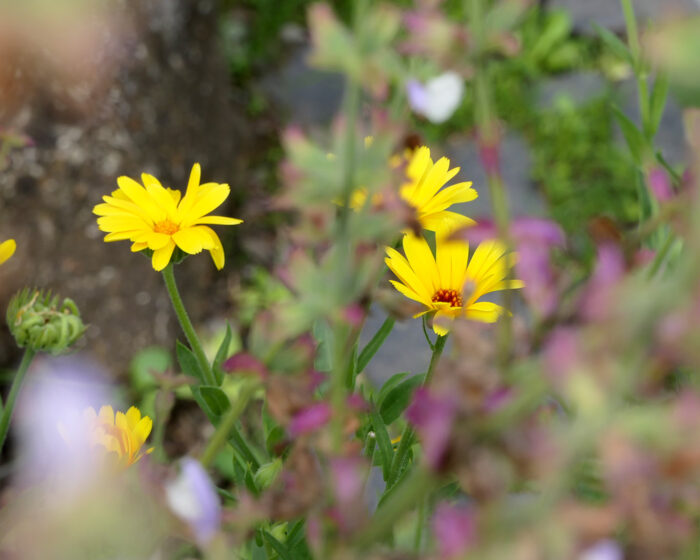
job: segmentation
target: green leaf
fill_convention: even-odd
[[[198,388],[201,397],[211,413],[215,416],[221,416],[229,409],[230,405],[228,397],[220,388],[212,386],[205,386],[203,385]]]
[[[394,327],[395,319],[391,317],[387,317],[386,319],[371,339],[363,349],[360,354],[357,361],[357,372],[362,372],[380,348]]]
[[[357,355],[358,347],[357,342],[353,346],[352,354],[346,368],[346,387],[351,391],[355,389],[356,378],[359,371],[357,368],[357,361],[358,357]]]
[[[201,384],[205,383],[205,377],[193,352],[186,346],[179,341],[176,341],[176,354],[178,363],[183,373],[196,379]]]
[[[632,65],[633,65],[632,55],[625,43],[613,33],[607,29],[602,27],[595,23],[592,24],[592,25],[605,45],[618,57]]]
[[[550,13],[544,28],[529,53],[533,60],[541,60],[547,56],[550,52],[570,35],[572,24],[571,18],[567,12],[562,10]]]
[[[656,78],[650,99],[649,116],[649,136],[652,137],[657,133],[666,105],[669,88],[669,81],[667,72],[659,72]]]
[[[288,549],[286,548],[284,544],[279,541],[267,531],[264,531],[263,534],[264,538],[267,542],[275,551],[278,555],[281,560],[294,560]]]
[[[385,481],[389,479],[394,452],[390,439],[385,425],[379,413],[374,406],[371,413],[371,419],[376,440],[379,448],[383,477]]]
[[[424,375],[417,375],[407,379],[387,393],[380,406],[379,410],[382,418],[385,424],[389,425],[397,419],[408,406],[415,390],[423,383]]]
[[[152,372],[164,373],[171,365],[171,354],[166,349],[159,346],[150,346],[136,353],[132,359],[129,370],[131,384],[134,389],[140,393],[159,386]]]
[[[213,370],[216,382],[219,386],[223,383],[224,375],[221,365],[229,356],[230,345],[232,338],[232,330],[230,324],[227,323],[226,333],[222,342],[217,351],[213,365]]]
[[[646,149],[646,141],[643,135],[633,122],[621,111],[617,107],[613,107],[613,112],[617,119],[633,158],[637,164],[641,166],[643,153]]]
[[[402,382],[404,378],[411,374],[408,372],[401,372],[395,374],[388,379],[382,386],[377,396],[376,401],[379,407],[381,405],[386,396],[391,390]]]
[[[330,372],[332,368],[332,331],[325,321],[319,320],[313,323],[312,329],[314,338],[317,340],[318,344],[317,352],[314,365],[315,369],[321,372]]]
[[[260,492],[255,482],[253,472],[252,474],[252,470],[249,465],[245,473],[244,480],[246,488],[250,491],[253,496],[259,496]]]

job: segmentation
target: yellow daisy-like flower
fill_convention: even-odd
[[[108,233],[105,237],[105,242],[129,240],[133,243],[130,250],[137,252],[148,248],[153,251],[152,262],[154,270],[161,271],[168,265],[176,247],[189,254],[196,254],[204,250],[209,250],[217,270],[223,269],[225,257],[220,238],[208,225],[239,225],[243,220],[221,216],[207,215],[222,204],[231,191],[227,184],[210,183],[200,184],[201,170],[199,163],[194,163],[185,195],[181,197],[180,191],[163,187],[155,177],[145,173],[141,175],[143,186],[129,177],[122,176],[117,179],[119,188],[103,198],[105,202],[95,206],[93,212],[100,217],[97,221],[100,230]]]
[[[115,412],[111,406],[102,406],[97,414],[92,407],[85,410],[84,415],[85,420],[88,424],[91,443],[96,446],[101,446],[108,452],[116,453],[119,463],[125,467],[135,463],[146,454],[151,452],[153,448],[141,450],[152,428],[152,421],[150,417],[141,415],[139,409],[133,406],[125,413],[119,411]]]
[[[447,210],[451,205],[471,201],[478,197],[477,191],[473,189],[471,182],[463,182],[444,187],[459,172],[460,168],[449,169],[450,161],[444,157],[434,163],[430,156],[429,147],[423,146],[412,152],[406,170],[407,181],[400,187],[400,194],[403,199],[416,210],[418,219],[422,227],[439,235],[446,235],[462,227],[474,224],[473,220],[461,214]]]
[[[16,243],[14,239],[10,239],[0,243],[0,265],[7,261],[14,253],[16,249]]]
[[[407,233],[403,240],[404,256],[394,249],[388,247],[386,262],[391,271],[398,277],[399,281],[391,280],[395,288],[405,296],[424,305],[426,309],[414,317],[434,312],[433,330],[440,336],[449,332],[449,323],[454,319],[460,317],[483,322],[495,322],[503,312],[503,307],[494,303],[478,300],[483,296],[492,292],[523,287],[523,281],[506,279],[515,260],[513,253],[507,255],[505,246],[500,241],[487,241],[480,244],[469,259],[469,247],[467,243],[438,238],[436,242],[436,255],[434,256],[426,240]]]

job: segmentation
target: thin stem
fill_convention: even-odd
[[[27,371],[36,353],[34,349],[26,347],[22,360],[14,377],[10,390],[0,418],[0,452],[2,449],[9,430],[10,423],[14,408],[17,396],[21,387]]]
[[[668,232],[666,239],[664,243],[655,256],[654,260],[649,270],[649,279],[654,278],[660,269],[662,264],[668,255],[669,252],[672,247],[675,240],[675,236]]]
[[[172,261],[162,272],[166,287],[180,324],[185,334],[189,344],[196,357],[201,369],[205,380],[209,385],[216,386],[217,384],[210,365],[197,334],[192,324],[181,297],[176,284],[174,274],[174,266]]]
[[[205,467],[209,466],[215,458],[220,450],[225,444],[234,428],[236,423],[246,407],[250,399],[258,387],[258,383],[248,383],[241,387],[238,397],[221,421],[208,443],[200,459],[201,464]]]
[[[407,423],[403,431],[399,445],[393,459],[387,483],[387,488],[389,488],[395,483],[403,469],[404,463],[408,460],[407,455],[412,443],[414,432],[411,426]],[[428,386],[434,373],[435,367],[444,349],[447,339],[447,335],[443,336],[438,336],[434,346],[433,352],[428,369],[422,387]]]

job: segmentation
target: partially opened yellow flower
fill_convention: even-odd
[[[14,253],[16,249],[16,243],[14,239],[10,239],[0,243],[0,265],[7,261]]]
[[[128,466],[136,462],[143,456],[151,452],[153,448],[141,450],[152,428],[152,421],[150,417],[141,415],[139,409],[133,406],[125,413],[119,411],[115,412],[111,406],[102,406],[97,414],[92,407],[85,410],[84,415],[85,420],[89,425],[90,440],[93,445],[103,447],[106,451],[115,453],[120,465]]]
[[[505,247],[500,241],[487,241],[480,244],[469,259],[469,246],[466,242],[437,239],[435,257],[424,238],[406,234],[403,240],[404,256],[394,249],[388,247],[386,262],[391,271],[398,277],[399,281],[391,280],[395,288],[405,296],[424,305],[426,309],[414,317],[434,312],[433,329],[438,335],[447,335],[451,320],[459,317],[484,322],[495,322],[503,312],[503,307],[493,302],[479,301],[481,297],[492,292],[523,287],[522,281],[506,279],[515,260],[513,253],[507,254]]]
[[[123,175],[116,180],[120,188],[103,197],[104,202],[95,206],[93,212],[100,217],[96,220],[101,231],[107,232],[105,241],[131,240],[134,252],[146,249],[153,250],[152,261],[153,268],[158,271],[163,270],[168,264],[176,247],[189,254],[196,254],[204,250],[209,250],[217,269],[223,268],[225,259],[222,245],[218,236],[208,225],[239,225],[243,220],[221,216],[207,215],[222,204],[231,191],[227,184],[210,183],[200,184],[201,170],[199,163],[194,163],[185,195],[181,197],[180,191],[163,187],[155,177],[145,173],[141,176],[143,184]]]
[[[446,235],[462,227],[474,224],[473,220],[461,214],[447,210],[453,204],[468,202],[478,198],[478,192],[472,188],[472,182],[463,182],[445,187],[448,182],[456,176],[460,168],[449,169],[450,161],[444,157],[434,163],[430,156],[429,147],[423,146],[413,152],[408,163],[406,170],[407,181],[400,187],[400,195],[408,204],[415,208],[418,218],[422,227],[441,236]]]

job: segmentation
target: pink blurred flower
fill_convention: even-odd
[[[437,507],[432,519],[432,527],[434,536],[437,543],[439,556],[442,559],[449,559],[461,556],[473,545],[476,539],[476,524],[475,513],[471,507],[463,505],[452,505],[445,503],[441,503]]]
[[[263,363],[254,356],[245,352],[240,352],[228,358],[223,364],[222,368],[226,373],[243,372],[257,374],[264,380],[268,375],[267,370]]]
[[[663,202],[667,201],[673,197],[673,190],[666,171],[660,167],[653,167],[647,172],[646,180],[650,191],[659,202]]]
[[[198,543],[205,545],[209,542],[219,529],[221,518],[221,507],[216,489],[203,466],[193,458],[185,457],[180,462],[180,473],[178,477],[166,484],[165,491],[168,504],[172,511],[190,527]]]
[[[574,328],[568,327],[557,327],[550,335],[545,344],[544,349],[544,363],[546,372],[552,381],[556,382],[562,379],[579,363],[581,363],[581,351],[578,333]]]
[[[431,394],[428,388],[420,387],[415,391],[412,402],[406,411],[406,418],[416,429],[422,441],[425,457],[428,464],[432,469],[439,469],[449,441],[452,425],[456,412],[456,406],[453,399]]]
[[[611,243],[607,243],[599,246],[597,262],[593,273],[584,292],[580,307],[583,317],[589,320],[600,320],[606,317],[611,306],[614,289],[625,273],[625,264],[623,255],[619,247]]]
[[[328,403],[323,402],[315,403],[299,412],[293,416],[288,427],[288,430],[291,436],[294,437],[314,431],[325,425],[330,420],[332,413],[331,409]]]
[[[366,476],[366,466],[362,459],[358,457],[344,457],[332,459],[330,463],[333,485],[336,497],[341,506],[345,503],[353,502],[361,495],[365,484]]]

